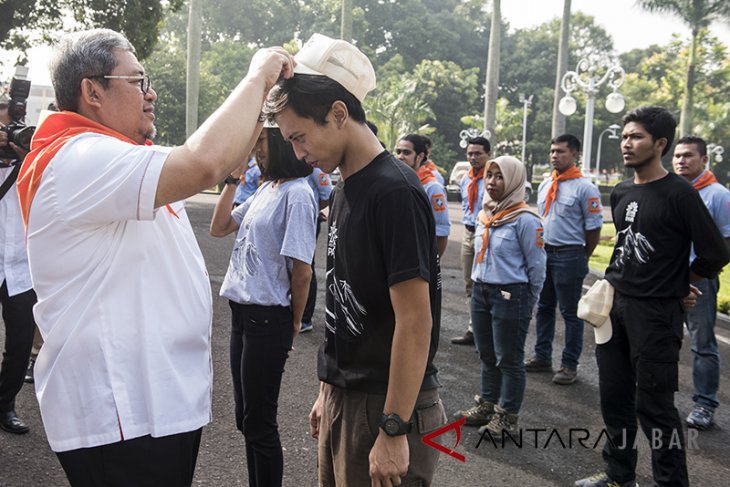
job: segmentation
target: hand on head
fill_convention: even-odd
[[[277,81],[281,77],[287,79],[293,76],[295,63],[294,59],[287,51],[280,47],[272,47],[258,50],[254,55],[249,66],[249,75],[260,74],[264,78],[267,92]]]

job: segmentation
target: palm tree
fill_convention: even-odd
[[[352,16],[353,0],[342,0],[341,21],[341,33],[340,38],[348,42],[352,42]]]
[[[563,15],[561,23],[561,34],[559,44],[556,74],[552,120],[552,137],[555,137],[565,132],[566,123],[565,116],[561,114],[558,108],[559,102],[562,97],[561,82],[563,77],[567,70],[569,49],[569,34],[571,11],[571,0],[564,0],[564,4]]]
[[[492,0],[492,13],[486,73],[485,107],[484,116],[484,128],[493,134],[494,130],[496,113],[496,108],[498,97],[499,71],[501,40],[501,5],[500,0]]]
[[[691,41],[684,93],[683,92],[680,120],[680,136],[692,134],[692,127],[693,92],[695,83],[695,73],[697,64],[699,37],[700,30],[707,27],[714,21],[730,23],[730,2],[726,0],[637,0],[637,4],[641,7],[652,12],[673,14],[678,17],[691,28]]]

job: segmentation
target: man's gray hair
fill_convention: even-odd
[[[50,65],[51,76],[57,102],[59,109],[77,112],[81,90],[81,83],[84,78],[109,75],[118,64],[114,50],[128,51],[134,53],[134,48],[128,40],[120,33],[107,29],[94,29],[65,35],[59,42]],[[98,78],[104,87],[108,86],[109,79]]]

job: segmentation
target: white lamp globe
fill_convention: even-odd
[[[468,144],[467,143],[466,139],[462,139],[459,144],[460,147],[462,148],[466,148]]]
[[[619,93],[615,92],[608,95],[605,104],[607,110],[612,113],[618,113],[622,111],[625,106],[625,102],[624,97]]]
[[[571,95],[566,95],[560,100],[559,105],[559,109],[560,113],[566,116],[569,116],[575,113],[577,109],[577,104],[575,99]]]

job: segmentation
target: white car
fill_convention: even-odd
[[[460,184],[463,177],[467,174],[471,167],[470,163],[467,161],[459,161],[454,166],[450,175],[446,189],[447,193],[447,199],[452,200],[461,201],[461,196]],[[533,190],[532,185],[529,181],[525,181],[525,194],[524,201],[529,202]]]

